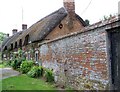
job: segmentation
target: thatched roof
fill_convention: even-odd
[[[48,16],[44,18],[44,19],[39,22],[41,26],[39,26],[39,28],[32,34],[30,34],[30,40],[31,42],[40,41],[44,39],[58,24],[67,16],[67,13],[64,8],[59,9],[58,11],[56,11]]]
[[[3,50],[5,46],[10,47],[12,42],[14,45],[16,41],[18,44],[20,39],[22,39],[23,43],[22,44],[23,46],[25,38],[28,34],[29,36],[29,42],[34,42],[43,40],[59,23],[67,16],[67,13],[65,9],[64,8],[60,8],[60,9],[43,18],[34,24],[26,30],[24,31],[19,32],[11,37],[6,41],[4,41],[3,48]],[[79,17],[76,13],[76,17],[83,25],[84,26],[86,25],[84,21],[83,21],[81,17]]]
[[[77,14],[75,14],[76,18],[81,22],[84,27],[87,26],[87,25],[83,19]]]
[[[5,38],[2,43],[2,47],[5,46],[5,45],[7,42],[11,37],[7,37],[9,38]]]
[[[19,36],[20,34],[21,36],[22,32],[21,30],[20,32],[18,32],[12,36],[8,38],[5,39],[2,44],[2,49],[3,51],[6,45],[8,49],[9,47],[10,49],[10,47],[13,42],[13,46],[15,42],[15,38],[16,40]]]

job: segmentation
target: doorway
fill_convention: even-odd
[[[111,76],[112,80],[113,90],[120,90],[120,27],[117,28],[109,30],[108,34],[109,34],[110,43],[111,49],[110,47],[111,56],[110,54],[111,66]]]

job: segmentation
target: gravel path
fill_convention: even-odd
[[[8,78],[14,76],[16,76],[20,74],[19,72],[14,70],[10,68],[0,68],[0,80],[3,79]]]

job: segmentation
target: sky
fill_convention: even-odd
[[[0,32],[9,33],[11,36],[12,34],[12,29],[18,29],[19,32],[22,28],[22,24],[27,24],[29,28],[32,24],[33,24],[38,21],[42,18],[57,10],[62,7],[63,7],[63,0],[0,0]],[[81,17],[85,20],[86,19],[87,19],[91,22],[89,23],[92,24],[101,20],[101,18],[102,20],[104,15],[107,16],[109,16],[111,14],[115,15],[114,14],[118,13],[118,3],[120,0],[75,0],[75,12]]]

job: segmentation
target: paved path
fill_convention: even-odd
[[[14,70],[10,68],[0,68],[0,80],[3,79],[8,78],[14,76],[16,76],[20,74],[19,72]]]

